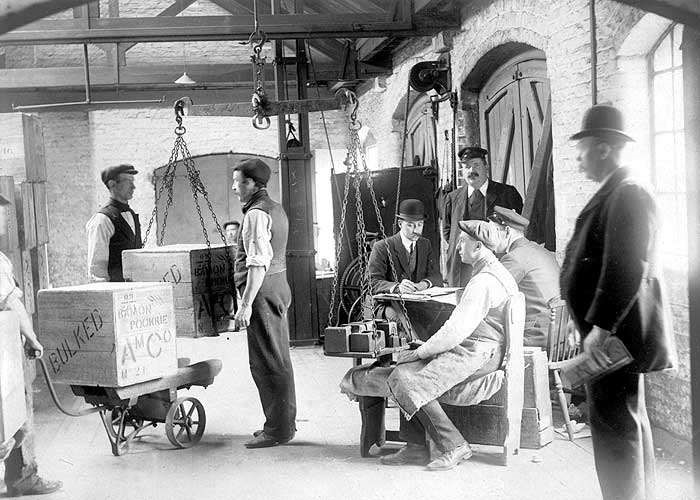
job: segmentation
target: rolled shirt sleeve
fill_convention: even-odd
[[[470,280],[466,287],[460,302],[455,308],[450,317],[438,331],[417,349],[417,355],[423,359],[448,351],[460,344],[474,332],[479,324],[486,316],[491,308],[498,306],[508,298],[505,290],[495,277],[487,273],[483,273],[475,276]]]
[[[272,237],[271,228],[272,224],[272,220],[269,214],[259,209],[251,209],[246,214],[243,220],[242,231],[242,238],[246,255],[246,267],[264,267],[266,272],[269,268],[273,256],[273,251],[271,243]]]
[[[90,219],[86,225],[87,238],[88,242],[88,255],[87,259],[88,271],[88,279],[92,281],[109,281],[108,267],[109,253],[109,242],[115,231],[114,225],[108,217],[101,213],[97,213]]]
[[[8,301],[13,297],[20,298],[22,297],[22,293],[17,286],[13,276],[13,269],[11,261],[2,253],[0,251],[0,310],[6,310]]]

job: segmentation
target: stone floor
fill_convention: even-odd
[[[579,500],[600,499],[589,438],[569,441],[558,435],[551,444],[540,450],[525,450],[507,467],[495,465],[493,459],[497,448],[477,447],[473,459],[448,472],[429,472],[418,466],[394,467],[381,466],[375,458],[364,459],[359,456],[358,438],[360,421],[356,403],[352,403],[337,391],[339,379],[350,366],[350,360],[324,357],[320,348],[298,348],[291,351],[296,373],[298,407],[297,438],[287,446],[249,451],[242,446],[252,431],[260,427],[262,418],[256,391],[248,370],[245,337],[239,333],[228,337],[188,340],[179,342],[179,354],[195,361],[211,358],[223,359],[223,371],[209,389],[196,388],[180,393],[194,395],[203,402],[207,415],[206,433],[198,445],[189,449],[174,449],[166,438],[163,424],[147,430],[143,438],[135,441],[127,455],[119,457],[112,456],[104,429],[97,414],[74,419],[59,413],[48,398],[45,384],[37,380],[36,422],[40,469],[44,476],[63,479],[64,488],[46,499],[169,499],[174,498],[239,499],[340,499],[409,498],[445,500],[455,498],[536,500],[567,498]],[[666,500],[691,500],[691,473],[671,452],[658,465],[662,496]],[[84,404],[82,399],[73,398],[65,386],[59,392],[75,408]]]

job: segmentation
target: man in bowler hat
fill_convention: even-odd
[[[638,500],[654,498],[654,451],[644,395],[644,373],[672,368],[676,364],[669,310],[664,296],[657,242],[658,226],[657,210],[652,194],[620,164],[621,151],[627,142],[633,140],[624,130],[622,112],[610,105],[595,105],[585,112],[581,130],[570,138],[575,141],[580,172],[601,186],[578,216],[572,237],[567,246],[561,274],[561,290],[576,326],[582,337],[584,351],[599,351],[608,336],[615,335],[623,342],[634,359],[632,363],[587,385],[595,463],[604,500]]]
[[[124,282],[121,252],[130,249],[138,249],[142,247],[139,217],[130,207],[128,203],[132,198],[135,189],[134,176],[139,172],[131,165],[125,164],[105,168],[101,173],[101,178],[110,193],[110,200],[86,223],[86,228],[88,243],[88,278],[92,281]]]
[[[369,260],[369,270],[373,293],[409,293],[422,291],[433,286],[442,286],[442,278],[436,264],[430,240],[421,236],[426,218],[423,202],[416,199],[407,199],[400,202],[398,217],[399,230],[396,234],[374,244]],[[391,306],[378,305],[374,315],[396,321],[397,315]]]
[[[462,168],[465,185],[449,194],[445,200],[442,233],[443,237],[448,244],[446,259],[446,269],[444,274],[449,286],[465,286],[472,273],[472,266],[464,264],[457,253],[460,233],[458,223],[463,220],[486,220],[488,216],[496,205],[514,210],[518,213],[522,212],[523,204],[522,197],[514,187],[494,181],[489,178],[489,166],[487,159],[488,151],[479,147],[462,147],[458,154],[460,164]]]
[[[284,444],[292,440],[295,434],[296,402],[294,376],[289,350],[289,331],[287,319],[287,311],[291,303],[291,292],[286,275],[286,250],[288,231],[288,219],[281,205],[269,197],[266,186],[271,174],[269,166],[260,159],[248,158],[241,161],[234,167],[232,188],[242,204],[243,220],[239,233],[235,265],[234,280],[241,297],[235,317],[236,327],[247,329],[247,336],[250,370],[258,391],[265,418],[264,428],[253,432],[253,438],[245,443],[246,448],[264,448]]]

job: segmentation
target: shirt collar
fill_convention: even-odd
[[[483,195],[485,198],[486,196],[489,182],[488,178],[484,183],[479,189]],[[474,192],[474,188],[471,185],[467,184],[468,192],[468,196],[472,196],[470,195]]]
[[[410,249],[413,242],[404,236],[402,232],[399,232],[400,235],[402,243],[407,253],[410,253]]]

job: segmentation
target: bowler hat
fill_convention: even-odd
[[[399,208],[398,218],[407,221],[422,221],[426,219],[424,204],[420,200],[414,199],[405,199],[400,203]]]
[[[492,222],[477,220],[464,220],[458,222],[459,228],[473,238],[481,242],[488,248],[493,251],[499,244],[502,237],[498,225]]]
[[[485,159],[488,154],[487,150],[480,147],[472,146],[465,146],[459,149],[458,158],[462,161],[466,161],[470,159],[479,158]]]
[[[613,136],[621,139],[625,141],[633,141],[635,140],[624,131],[624,119],[620,110],[610,105],[601,104],[595,105],[588,109],[584,115],[582,122],[581,130],[570,137],[570,140],[577,140],[589,136],[600,137]]]
[[[127,174],[137,174],[138,172],[133,165],[127,164],[119,164],[121,165],[112,166],[105,168],[101,173],[101,178],[103,183],[107,186],[109,180],[118,180],[120,174],[124,173]]]
[[[524,232],[529,224],[529,220],[513,210],[499,206],[495,206],[493,214],[489,215],[489,219],[501,225],[510,227],[519,231]]]
[[[271,176],[271,171],[269,166],[263,161],[257,158],[247,158],[242,160],[234,167],[234,171],[240,171],[243,176],[251,179],[257,183],[266,186]]]

